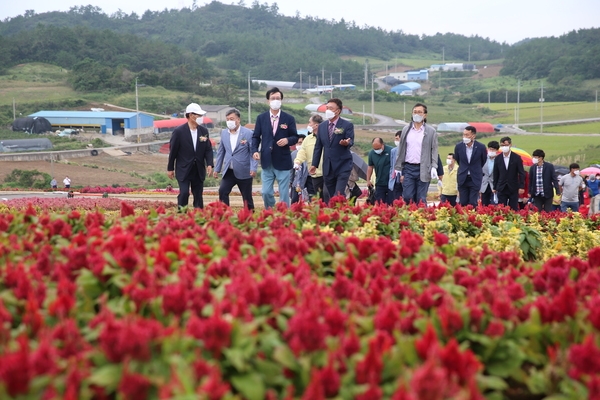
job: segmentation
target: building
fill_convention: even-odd
[[[444,64],[434,64],[430,66],[429,71],[445,71],[443,72],[452,71],[471,71],[476,72],[477,68],[475,64],[467,63],[448,63]]]
[[[147,133],[152,133],[154,129],[153,125],[154,117],[144,113],[107,111],[40,111],[28,116],[33,117],[42,117],[47,119],[51,124],[53,128],[69,128],[96,129],[105,134],[122,134],[126,137]]]
[[[428,81],[429,77],[428,74],[428,70],[424,69],[416,71],[408,71],[406,72],[408,81]]]
[[[203,110],[207,112],[206,116],[216,124],[226,121],[226,112],[234,107],[227,105],[200,105]]]
[[[390,89],[391,92],[396,93],[400,95],[413,95],[418,94],[421,88],[421,85],[415,82],[406,82],[395,86]]]
[[[438,132],[457,132],[462,133],[464,130],[469,124],[465,122],[445,122],[438,124],[438,125],[436,129]]]

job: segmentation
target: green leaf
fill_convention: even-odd
[[[256,373],[250,373],[248,374],[240,375],[236,375],[231,377],[231,383],[246,399],[251,400],[263,400],[265,396],[265,388],[264,383],[260,375]]]
[[[88,297],[94,299],[101,295],[103,291],[98,280],[91,271],[86,269],[82,269],[79,275],[76,280],[77,286],[82,289],[84,294]]]
[[[273,354],[273,359],[278,362],[285,367],[291,370],[296,371],[298,370],[299,365],[297,361],[295,356],[289,347],[285,345],[281,345],[276,348]]]
[[[482,391],[491,390],[495,390],[502,391],[508,388],[508,384],[502,378],[495,376],[478,375],[476,378],[479,387]]]
[[[109,392],[114,390],[117,388],[122,376],[122,365],[109,364],[101,367],[96,370],[88,379],[90,383],[107,389]]]
[[[241,372],[245,371],[247,368],[247,364],[244,358],[243,352],[239,349],[235,348],[228,348],[223,350],[223,353],[228,361],[229,361],[234,368]]]

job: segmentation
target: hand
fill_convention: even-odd
[[[301,164],[294,163],[293,169],[295,170],[299,170],[301,166],[299,165]]]
[[[368,187],[373,187],[373,184],[370,178],[367,180],[367,183]]]
[[[213,175],[212,174],[212,166],[207,166],[206,172],[207,170],[207,176]]]
[[[346,147],[347,146],[350,144],[350,140],[351,139],[348,138],[340,140],[339,144]]]
[[[400,182],[402,185],[404,181],[404,177],[402,174],[400,178]]]
[[[287,138],[283,138],[279,140],[278,140],[276,144],[281,147],[288,145],[288,140]]]
[[[251,177],[255,177],[256,175],[256,171],[250,171],[250,175]]]
[[[518,192],[520,196],[522,194],[526,191],[523,189],[519,189]]]
[[[316,172],[316,168],[315,166],[311,166],[309,169],[309,173],[310,175],[314,175]]]
[[[437,168],[433,167],[431,170],[431,179],[438,179]]]
[[[259,152],[255,152],[253,155],[253,158],[258,161],[259,159],[260,161],[260,156]]]
[[[216,178],[218,178],[218,172],[214,171],[213,173],[213,177]]]
[[[167,174],[170,180],[171,178],[171,180],[174,179],[174,171],[168,171]]]

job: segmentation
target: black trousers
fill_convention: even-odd
[[[515,211],[519,211],[519,206],[518,202],[519,196],[518,189],[515,193],[503,191],[501,192],[497,192],[498,200],[498,204],[501,205],[507,205],[512,209]]]
[[[244,206],[251,210],[254,210],[254,204],[252,196],[252,186],[253,178],[251,177],[247,179],[237,179],[232,169],[228,169],[222,178],[219,189],[219,200],[229,206],[230,205],[229,196],[234,186],[237,185],[241,193],[244,202]]]
[[[204,180],[200,176],[197,168],[194,166],[188,177],[184,180],[178,180],[179,188],[180,192],[177,198],[179,208],[187,207],[189,203],[190,189],[193,196],[193,208],[203,208],[203,186]]]
[[[323,198],[324,178],[322,177],[314,177],[308,176],[306,186],[308,194],[310,199],[318,195],[321,198]]]
[[[493,197],[493,193],[491,187],[488,185],[485,191],[486,192],[481,193],[481,202],[482,206],[487,206],[493,204],[494,204]]]
[[[552,205],[553,199],[552,197],[546,198],[547,197],[538,196],[534,196],[533,198],[533,202],[536,208],[540,211],[551,212],[553,207]]]
[[[465,206],[469,204],[473,206],[473,207],[477,207],[478,203],[480,186],[476,186],[472,180],[471,176],[467,176],[463,184],[458,187],[458,190],[460,198],[460,202],[461,206]]]

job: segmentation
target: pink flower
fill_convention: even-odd
[[[148,398],[149,391],[151,384],[149,380],[144,376],[140,374],[134,373],[125,372],[122,377],[121,381],[119,385],[119,392],[125,399],[130,400],[144,400]]]
[[[222,318],[219,312],[215,312],[212,316],[207,319],[201,319],[195,316],[191,317],[188,323],[187,332],[192,336],[202,341],[205,348],[213,353],[213,357],[219,357],[223,348],[227,348],[230,344],[232,327],[230,323]]]

